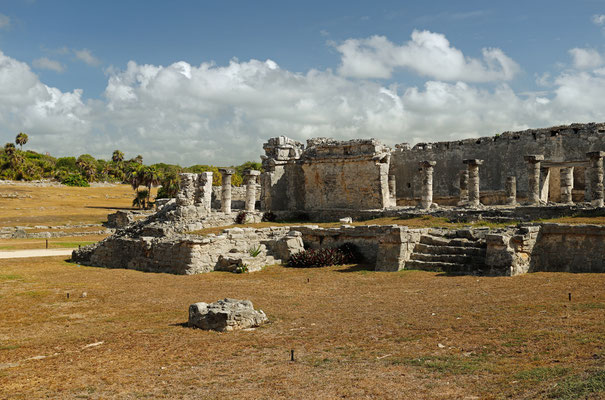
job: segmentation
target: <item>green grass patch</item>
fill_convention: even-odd
[[[17,248],[14,246],[0,246],[0,250],[14,250]]]
[[[547,381],[548,380],[564,376],[568,374],[570,370],[570,368],[559,366],[554,367],[538,367],[518,372],[514,375],[514,379],[535,382]]]
[[[19,346],[17,345],[2,345],[4,346],[0,346],[0,351],[3,350],[13,350],[19,348]]]
[[[36,299],[42,298],[48,294],[48,291],[40,290],[42,291],[32,290],[31,291],[21,292],[22,293],[17,293],[18,296],[22,296],[31,298]]]
[[[421,367],[438,373],[455,375],[470,374],[482,369],[482,366],[485,361],[485,355],[478,355],[467,357],[449,355],[447,356],[425,356],[417,358],[397,359],[393,359],[389,361],[392,364],[403,364],[411,366]]]
[[[0,274],[0,281],[20,280],[24,279],[23,278],[22,276],[15,274]]]
[[[83,241],[81,242],[54,242],[52,243],[53,245],[67,248],[74,248],[80,246],[84,246],[96,243],[97,242],[91,241]]]
[[[572,376],[560,383],[549,393],[548,397],[563,400],[568,400],[586,398],[594,394],[605,393],[605,369],[582,376]]]

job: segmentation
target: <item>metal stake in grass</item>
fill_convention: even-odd
[[[568,294],[569,301],[573,300],[572,299],[572,293],[571,292],[569,293]]]
[[[49,245],[48,243],[48,239],[45,240],[46,249],[48,249]]]
[[[295,361],[294,355],[294,351],[293,348],[290,352],[291,357],[290,361],[293,362]]]

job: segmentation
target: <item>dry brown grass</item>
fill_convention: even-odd
[[[71,247],[75,248],[79,245],[83,245],[98,242],[109,235],[87,235],[83,236],[69,236],[57,238],[48,238],[48,248],[62,248]],[[46,239],[0,239],[0,250],[42,249],[46,247]]]
[[[76,266],[55,258],[38,259],[0,260],[0,398],[184,398],[188,399],[211,398],[403,398],[407,399],[542,398],[557,389],[554,385],[570,379],[602,379],[594,371],[603,371],[605,332],[605,275],[546,273],[494,278],[465,276],[450,277],[428,272],[379,273],[350,267],[298,270],[274,267],[250,274],[213,273],[193,276],[179,276]],[[199,301],[213,301],[226,297],[250,299],[268,314],[272,323],[253,331],[221,334],[185,328],[188,304]],[[289,362],[289,350],[295,349],[296,362]],[[51,357],[21,361],[41,355]],[[101,341],[103,345],[84,347]],[[86,290],[88,297],[78,297]]]
[[[556,223],[569,224],[588,224],[601,225],[605,225],[605,216],[595,217],[582,217],[571,216],[567,217],[563,217],[544,220],[542,222]]]
[[[0,197],[0,226],[22,226],[55,225],[97,223],[106,220],[106,215],[118,209],[131,209],[133,194],[132,188],[127,185],[117,185],[106,187],[91,187],[87,188],[75,187],[41,187],[10,185],[0,185],[0,194],[18,194],[23,198],[10,198]]]

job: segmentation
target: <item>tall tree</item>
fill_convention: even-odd
[[[21,132],[16,136],[15,143],[19,145],[22,151],[22,146],[28,142],[28,135],[22,132]]]
[[[119,150],[115,150],[112,155],[112,160],[113,162],[118,164],[122,162],[124,159],[124,153]]]
[[[15,151],[16,149],[14,144],[9,142],[5,144],[4,149],[5,154],[8,156],[9,156],[16,152]]]

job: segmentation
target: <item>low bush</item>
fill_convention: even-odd
[[[275,222],[276,220],[276,215],[270,211],[266,212],[265,212],[262,217],[262,222]]]
[[[67,186],[88,187],[89,187],[89,184],[85,178],[80,174],[70,174],[63,178],[61,182],[61,183]]]
[[[246,220],[247,213],[244,211],[240,211],[236,217],[235,221],[237,225],[238,224],[244,224]]]
[[[334,265],[340,265],[354,263],[360,261],[360,256],[356,246],[350,243],[346,243],[341,246],[336,248],[310,249],[295,254],[291,256],[287,264],[287,267],[296,268],[316,268]]]

